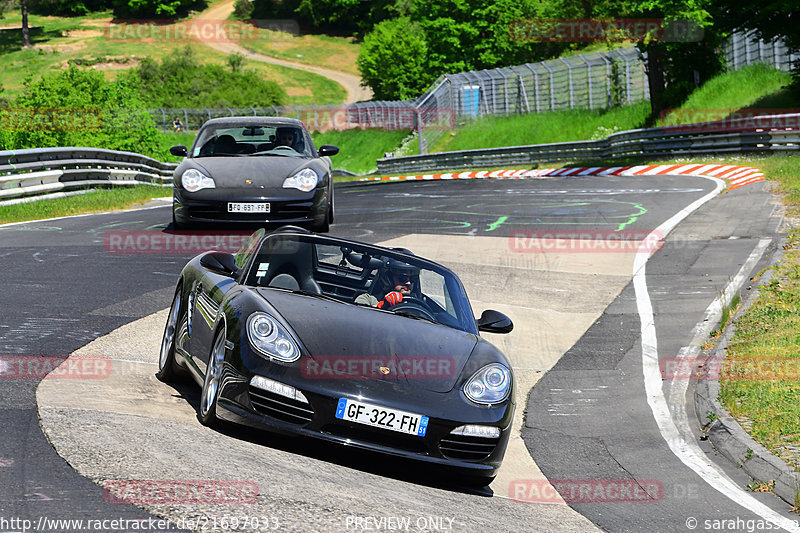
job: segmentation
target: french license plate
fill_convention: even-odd
[[[411,413],[358,401],[341,398],[338,402],[336,413],[336,418],[407,434],[424,437],[428,428],[429,417],[423,415]]]
[[[270,213],[270,203],[246,203],[228,202],[228,213]]]

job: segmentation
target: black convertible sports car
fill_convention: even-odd
[[[327,232],[334,216],[332,168],[329,157],[338,153],[338,147],[326,145],[316,149],[308,132],[300,121],[288,118],[260,117],[230,117],[209,120],[201,128],[190,150],[181,145],[171,147],[170,152],[174,155],[186,157],[174,172],[173,227],[178,228],[197,223],[297,224],[307,226],[318,232]]]
[[[167,381],[188,372],[202,389],[199,419],[207,425],[223,420],[288,434],[301,435],[452,467],[460,479],[487,485],[494,477],[506,450],[514,409],[514,380],[509,362],[498,349],[481,337],[479,331],[507,333],[514,327],[506,315],[487,309],[476,322],[461,282],[451,270],[402,249],[390,249],[334,237],[317,235],[297,227],[283,227],[269,234],[259,229],[236,255],[211,251],[193,258],[182,270],[167,321],[159,359],[160,379]]]

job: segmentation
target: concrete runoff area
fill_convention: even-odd
[[[37,396],[42,428],[58,453],[83,475],[99,483],[114,480],[251,480],[259,485],[258,501],[246,507],[247,514],[268,516],[279,513],[293,531],[333,531],[343,529],[354,516],[394,515],[411,517],[450,516],[454,530],[542,530],[579,531],[595,530],[595,525],[565,505],[538,505],[513,501],[509,491],[515,480],[545,480],[520,437],[529,392],[538,380],[577,341],[630,281],[634,253],[521,253],[510,249],[508,237],[476,237],[412,234],[379,243],[388,246],[403,246],[452,268],[463,281],[476,314],[493,307],[512,318],[516,327],[510,335],[484,335],[507,355],[517,376],[517,408],[512,436],[503,466],[490,488],[496,498],[420,484],[417,477],[409,484],[393,471],[387,476],[346,466],[351,457],[330,456],[327,451],[295,445],[292,439],[244,431],[215,431],[201,426],[197,420],[198,388],[191,386],[173,388],[155,377],[166,310],[128,324],[78,350],[74,355],[110,357],[113,369],[105,379],[44,379],[38,389]],[[176,520],[201,517],[209,511],[194,505],[158,504],[141,505],[148,511]],[[217,516],[242,514],[242,504],[214,505]]]

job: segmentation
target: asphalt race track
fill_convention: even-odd
[[[0,267],[5,274],[0,325],[0,406],[0,531],[80,531],[74,524],[54,524],[54,520],[138,520],[136,528],[106,521],[98,531],[154,530],[153,520],[166,516],[187,529],[317,531],[401,530],[405,518],[413,531],[590,531],[642,531],[737,530],[753,525],[797,527],[788,505],[771,494],[746,492],[749,479],[702,441],[692,402],[693,383],[688,379],[662,380],[658,371],[690,349],[711,304],[733,280],[742,282],[746,293],[750,276],[768,264],[780,240],[781,211],[762,182],[714,196],[715,181],[685,176],[608,177],[352,184],[336,188],[337,216],[331,233],[364,241],[404,246],[453,268],[465,282],[476,315],[489,306],[509,314],[517,325],[511,335],[491,337],[511,359],[518,381],[518,431],[498,479],[487,489],[475,492],[452,485],[441,475],[405,463],[232,428],[213,432],[195,420],[199,392],[192,387],[165,385],[154,377],[164,309],[169,306],[178,272],[191,254],[160,250],[169,218],[169,203],[156,202],[149,209],[4,226],[0,228]],[[111,480],[238,480],[256,484],[258,497],[244,505],[118,504],[99,484]],[[66,357],[82,347],[86,353],[109,358],[111,372],[100,379],[46,379],[38,389],[41,375],[18,363]],[[616,236],[665,235],[680,222],[648,263],[641,248],[624,246]],[[259,527],[233,527],[232,518],[262,517]],[[113,245],[132,235],[142,239],[127,250]]]

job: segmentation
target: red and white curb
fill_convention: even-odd
[[[555,177],[602,176],[610,175],[621,176],[663,175],[711,176],[726,180],[730,189],[735,189],[751,183],[764,180],[764,175],[758,168],[732,165],[686,164],[682,165],[646,165],[622,167],[572,167],[556,169],[477,171],[451,173],[363,178],[357,181],[394,181],[417,180],[452,180],[475,179],[521,179]]]

